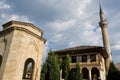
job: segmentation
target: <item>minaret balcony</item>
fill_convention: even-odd
[[[108,24],[106,20],[101,21],[99,23],[100,27],[104,28],[107,27]]]

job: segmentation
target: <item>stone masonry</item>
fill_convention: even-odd
[[[11,21],[3,25],[3,29],[0,33],[0,56],[2,56],[2,60],[0,70],[0,80],[40,80],[41,65],[42,59],[43,48],[44,44],[47,41],[43,38],[42,37],[42,30],[41,30],[32,24],[30,23],[21,22],[17,21]],[[35,61],[32,77],[33,75],[32,79],[23,79],[23,75],[25,63],[26,60],[30,58],[34,60],[34,63]]]

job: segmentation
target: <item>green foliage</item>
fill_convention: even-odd
[[[75,77],[76,79],[74,80],[82,80],[82,74],[80,72],[80,66],[78,62],[76,65],[76,72],[75,70],[76,74]]]
[[[80,72],[80,67],[79,63],[76,63],[76,68],[72,68],[69,73],[69,77],[68,80],[82,80],[82,74]]]
[[[68,78],[70,67],[70,59],[69,55],[67,55],[65,60],[62,61],[62,75],[65,80],[68,80]]]
[[[50,69],[50,80],[60,80],[60,66],[58,62],[59,62],[58,58],[52,53],[51,60],[51,64],[49,65]]]
[[[41,73],[41,77],[40,80],[60,80],[60,69],[62,69],[62,75],[65,80],[82,80],[82,76],[80,72],[80,66],[78,62],[76,65],[76,67],[73,72],[72,69],[70,72],[70,57],[68,54],[65,59],[65,60],[60,61],[58,58],[58,56],[56,56],[51,50],[48,54],[48,56],[44,64],[43,65]]]
[[[75,72],[75,68],[73,68],[69,71],[69,75],[68,80],[76,80],[75,77],[76,73]]]
[[[110,65],[109,71],[107,76],[107,80],[120,80],[120,73],[115,66],[113,62],[111,62]]]
[[[41,75],[40,80],[45,80],[45,76],[47,72],[47,63],[46,61],[43,65],[41,72]]]
[[[117,70],[117,69],[114,64],[115,63],[111,62],[110,65],[109,73],[116,72]]]
[[[48,53],[48,56],[43,66],[41,73],[41,80],[60,80],[60,63],[58,62],[60,62],[55,54],[51,51]]]

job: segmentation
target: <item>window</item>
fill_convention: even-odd
[[[0,54],[0,66],[1,68],[2,60],[2,56]]]
[[[76,63],[76,56],[71,56],[71,61],[72,63]]]
[[[87,55],[82,55],[82,62],[87,62]]]
[[[96,54],[91,54],[90,57],[91,62],[96,62]]]
[[[66,57],[62,57],[62,61],[67,59],[66,58]]]
[[[25,63],[23,75],[23,79],[27,79],[32,80],[32,77],[34,69],[34,64],[35,64],[33,60],[34,59],[28,58],[30,59],[27,59]]]

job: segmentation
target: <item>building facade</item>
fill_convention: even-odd
[[[0,31],[0,80],[40,80],[40,75],[41,69],[42,57],[44,43],[47,41],[42,37],[42,30],[33,25],[34,24],[22,22],[16,21],[11,21],[3,25],[3,29],[4,30]]]
[[[100,7],[100,12],[99,17],[100,15],[100,20],[99,24],[101,29],[103,41],[103,47],[97,46],[81,46],[70,48],[65,49],[61,50],[55,51],[55,54],[57,54],[61,60],[64,60],[66,55],[69,54],[71,59],[70,67],[72,71],[73,68],[75,68],[75,64],[78,63],[80,64],[82,75],[83,73],[83,78],[86,80],[106,80],[106,76],[108,73],[110,63],[112,60],[111,52],[110,48],[110,44],[108,35],[107,26],[107,22],[104,15],[103,11],[101,7],[101,4]]]
[[[55,55],[56,53],[62,61],[63,60],[65,59],[67,54],[69,54],[71,60],[70,67],[71,70],[75,68],[76,63],[79,63],[80,65],[81,73],[83,74],[83,78],[86,80],[95,80],[93,79],[97,80],[101,79],[99,80],[105,80],[106,76],[105,62],[105,58],[109,57],[108,56],[107,52],[106,51],[103,47],[95,46],[76,46],[78,47],[74,47],[61,50],[55,51]]]

